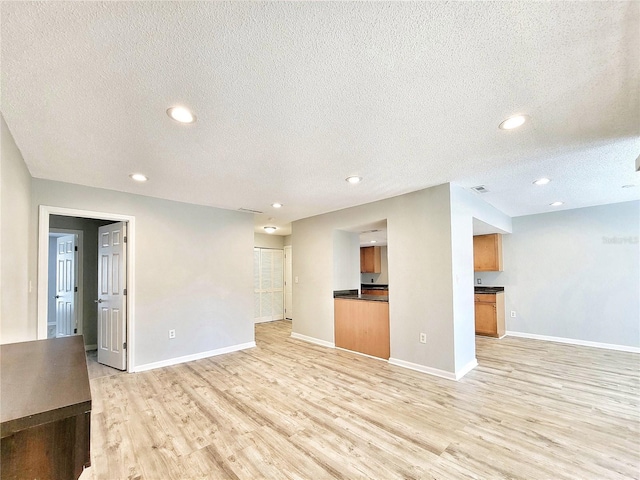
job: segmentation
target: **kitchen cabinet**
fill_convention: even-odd
[[[361,273],[381,273],[381,247],[376,247],[372,246],[370,247],[361,247],[360,251],[360,255]]]
[[[386,289],[362,289],[362,294],[365,295],[373,295],[384,296],[388,296],[388,290]]]
[[[389,304],[385,301],[369,301],[354,299],[342,299],[336,298],[334,302],[334,331],[336,347],[342,348],[389,360],[390,352],[389,313]]]
[[[497,293],[474,294],[475,314],[475,326],[476,334],[501,338],[505,335],[505,313],[504,292]]]
[[[491,234],[487,235],[478,235],[473,237],[474,257],[474,271],[502,271],[502,235],[498,234]]]

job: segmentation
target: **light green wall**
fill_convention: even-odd
[[[254,233],[254,246],[260,248],[283,249],[284,245],[284,236],[277,235],[273,235],[261,233]]]
[[[31,188],[31,176],[20,152],[5,122],[4,118],[0,116],[1,121],[0,184],[0,224],[1,228],[0,241],[0,343],[8,343],[31,340],[36,336],[36,325],[30,318],[36,310],[29,312],[29,298],[35,299],[35,276],[29,276],[29,248],[32,241],[29,235]],[[32,281],[32,293],[29,292],[29,281]]]
[[[32,186],[31,224],[30,237],[37,238],[38,205],[47,205],[136,216],[135,287],[135,354],[134,365],[138,366],[251,342],[254,340],[253,317],[253,273],[252,256],[254,240],[252,217],[242,213],[51,181],[33,179]],[[176,339],[168,340],[168,329],[176,329]],[[35,244],[29,253],[35,259],[37,252]],[[30,328],[35,329],[35,315],[30,318]]]
[[[640,201],[634,201],[513,218],[513,234],[503,236],[503,272],[476,272],[476,278],[481,278],[483,285],[501,285],[505,287],[507,331],[640,348]],[[516,311],[516,318],[510,318],[510,310]]]

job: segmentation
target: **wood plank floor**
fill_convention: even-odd
[[[640,355],[508,337],[501,340],[477,338],[478,367],[458,382],[436,378],[351,353],[309,344],[290,338],[290,321],[256,324],[257,348],[136,374],[101,376],[92,379],[92,467],[83,473],[82,479],[360,479],[464,479],[640,479]]]

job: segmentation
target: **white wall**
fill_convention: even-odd
[[[252,217],[242,213],[75,185],[37,179],[33,179],[32,186],[33,199],[31,207],[32,219],[30,237],[37,238],[38,205],[48,205],[136,216],[136,245],[135,366],[147,364],[247,343],[254,341],[253,316],[253,274],[252,257],[254,238]],[[35,334],[36,314],[29,318],[29,329]],[[168,340],[168,329],[176,329],[176,339]],[[35,260],[37,251],[34,244],[29,255]]]
[[[513,233],[503,237],[504,272],[476,272],[484,285],[504,285],[507,313],[507,330],[517,332],[624,346],[640,347],[640,246],[638,239],[640,232],[640,202],[636,201],[513,218]],[[516,319],[509,316],[510,310],[516,311]]]
[[[29,249],[32,239],[29,235],[31,190],[31,176],[20,152],[3,118],[0,114],[1,122],[0,180],[0,223],[1,227],[0,240],[0,343],[9,343],[34,339],[36,335],[36,324],[30,320],[35,314],[35,310],[29,311],[29,298],[35,299],[35,276],[29,277]],[[29,293],[29,280],[33,282],[33,292]]]
[[[293,247],[296,253],[293,275],[299,277],[299,283],[294,285],[294,311],[293,332],[328,343],[334,343],[333,320],[333,231],[377,221],[381,218],[387,218],[388,245],[389,307],[390,311],[391,357],[409,366],[433,373],[445,373],[453,375],[475,360],[473,317],[473,268],[471,263],[467,266],[468,272],[458,278],[459,283],[467,282],[463,287],[470,295],[465,295],[454,305],[454,283],[453,248],[466,248],[462,255],[467,259],[472,258],[471,214],[488,220],[491,215],[504,224],[508,224],[509,218],[487,205],[475,198],[466,199],[471,206],[475,204],[480,207],[455,210],[458,223],[465,217],[469,227],[461,247],[452,235],[452,204],[462,201],[451,190],[456,188],[447,184],[385,200],[301,220],[293,223]],[[454,335],[464,336],[459,353],[455,351]],[[427,345],[418,343],[420,332],[427,332]],[[467,316],[463,319],[454,317],[454,308],[459,308]],[[454,329],[454,320],[462,322],[463,328]]]
[[[254,246],[258,248],[284,249],[284,236],[267,234],[259,233],[254,233]]]
[[[340,230],[335,230],[333,234],[333,290],[349,290],[354,289],[359,290],[360,286],[360,251],[359,234],[357,233]]]

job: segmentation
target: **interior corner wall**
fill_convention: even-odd
[[[473,219],[475,218],[507,232],[512,231],[512,219],[474,194],[456,185],[451,185],[451,214],[452,266],[455,358],[456,372],[464,371],[476,364],[475,349],[475,317],[474,294],[473,248]]]
[[[503,272],[476,272],[476,278],[481,278],[483,285],[505,285],[505,294],[507,331],[629,347],[640,348],[640,200],[519,217],[513,218],[513,234],[503,236]],[[512,319],[508,313],[513,310],[517,316]]]
[[[136,220],[135,241],[135,328],[133,368],[192,355],[206,354],[219,349],[249,344],[254,341],[253,304],[253,255],[254,233],[253,218],[243,213],[52,181],[33,179],[31,211],[30,238],[38,239],[38,205],[46,205],[134,216]],[[35,313],[29,318],[29,331],[35,336],[37,319]],[[30,253],[34,266],[37,256],[37,246],[34,240]],[[168,329],[175,329],[177,338],[169,340]]]
[[[360,290],[360,249],[359,234],[357,233],[340,230],[335,230],[333,234],[333,290]]]
[[[449,373],[455,373],[451,265],[451,233],[449,185],[445,184],[417,192],[309,218],[294,222],[292,242],[295,255],[292,274],[300,280],[293,287],[294,315],[292,332],[329,343],[334,343],[333,302],[333,231],[387,219],[390,328],[391,357],[409,364]],[[427,344],[420,344],[419,337],[421,332],[427,333]]]
[[[260,233],[254,233],[254,246],[257,248],[284,249],[284,237],[279,235],[275,235]]]
[[[34,339],[36,335],[36,324],[31,321],[29,312],[30,298],[35,299],[35,288],[30,294],[29,289],[30,280],[35,286],[35,277],[30,277],[29,253],[30,239],[29,235],[31,190],[31,175],[3,117],[0,115],[1,122],[0,181],[0,292],[0,343],[11,343]]]

